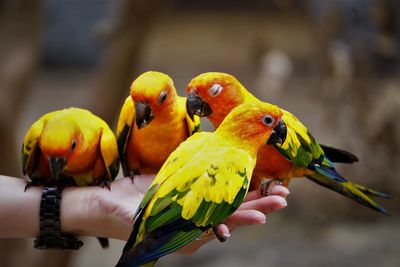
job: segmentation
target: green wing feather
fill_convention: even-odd
[[[297,166],[307,168],[310,163],[311,162],[320,158],[324,153],[322,149],[311,134],[307,129],[294,115],[287,111],[283,110],[283,119],[287,127],[287,135],[286,140],[283,145],[275,145],[275,148],[281,152],[285,157],[297,165]]]
[[[159,172],[143,201],[140,222],[134,239],[136,240],[135,245],[126,248],[117,266],[136,266],[151,262],[182,247],[195,239],[205,230],[222,222],[238,208],[247,192],[255,161],[247,152],[238,148],[224,144],[224,140],[216,138],[210,138],[211,133],[197,133],[179,146],[169,157]],[[139,224],[136,220],[135,225]]]

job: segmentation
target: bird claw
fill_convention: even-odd
[[[267,182],[262,183],[260,187],[260,194],[263,196],[268,196],[272,195],[272,191],[271,191],[273,186],[276,185],[281,185],[283,184],[281,180],[276,179],[272,179]]]
[[[36,182],[32,181],[31,182],[27,182],[26,187],[25,185],[24,192],[25,192],[32,186],[38,186],[40,185]]]
[[[132,171],[130,171],[129,176],[131,179],[132,183],[134,183],[134,177],[136,176],[140,176],[141,174],[140,170],[139,169],[135,169]]]
[[[34,180],[33,180],[29,182],[28,181],[25,187],[24,190],[25,193],[31,186],[41,186],[45,185],[45,180],[43,179],[36,179]]]
[[[99,186],[104,189],[105,187],[110,191],[111,191],[111,187],[110,186],[111,182],[107,179],[105,178],[101,178],[96,181],[96,185]]]

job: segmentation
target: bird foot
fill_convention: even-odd
[[[134,183],[134,177],[136,176],[140,176],[141,174],[140,170],[139,169],[135,169],[132,171],[130,171],[129,176],[131,179],[132,183]]]
[[[268,196],[272,195],[272,193],[271,191],[273,186],[276,185],[281,185],[283,184],[281,180],[276,179],[272,179],[267,182],[262,183],[260,187],[260,194],[263,196]]]
[[[31,186],[43,186],[45,183],[46,182],[42,179],[36,179],[34,180],[33,180],[29,182],[28,181],[25,187],[24,190],[25,193]]]
[[[99,178],[98,180],[97,178],[96,185],[99,186],[104,189],[105,187],[110,191],[111,191],[111,187],[110,186],[111,182],[106,178]]]

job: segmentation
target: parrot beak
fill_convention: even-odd
[[[212,114],[213,112],[211,108],[208,103],[204,101],[201,97],[196,94],[192,92],[191,91],[188,95],[186,104],[187,112],[191,119],[193,120],[193,116],[196,115],[202,117],[207,116]]]
[[[136,115],[135,113],[136,119],[136,124],[138,129],[145,128],[143,127],[147,126],[154,117],[152,113],[151,107],[146,103],[140,102],[135,102],[135,109]]]
[[[57,180],[59,180],[67,162],[65,157],[59,156],[61,157],[49,157],[50,169],[52,177],[56,179]]]
[[[278,144],[282,145],[285,142],[287,134],[287,129],[286,125],[282,119],[280,120],[279,120],[277,124],[274,128],[271,134],[269,140],[268,138],[267,144]]]

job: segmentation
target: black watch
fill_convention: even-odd
[[[71,235],[67,234],[61,232],[60,211],[61,203],[62,189],[58,189],[57,187],[43,187],[40,205],[40,229],[39,236],[35,239],[34,244],[34,248],[41,249],[61,249],[78,250],[83,244],[83,242]]]

